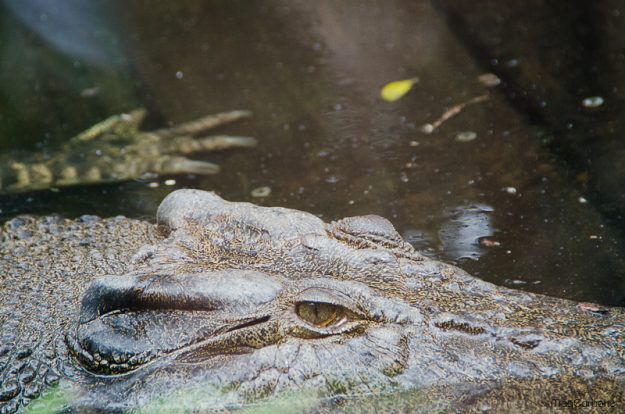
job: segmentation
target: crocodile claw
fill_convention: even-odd
[[[166,174],[182,174],[187,173],[187,174],[210,175],[218,173],[220,171],[220,167],[213,163],[189,159],[184,157],[169,157],[157,167],[157,173]]]

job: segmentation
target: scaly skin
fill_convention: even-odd
[[[308,212],[227,202],[211,193],[182,189],[167,196],[158,209],[156,226],[126,218],[70,220],[19,218],[5,224],[0,253],[0,271],[6,282],[0,292],[0,323],[4,350],[0,350],[0,396],[7,411],[22,409],[48,384],[59,382],[71,390],[73,409],[122,412],[138,408],[178,407],[183,404],[204,411],[243,408],[250,404],[273,404],[281,398],[313,398],[303,411],[407,411],[444,412],[549,410],[555,399],[606,402],[590,411],[622,412],[625,395],[625,311],[620,308],[604,308],[495,286],[472,277],[455,267],[420,256],[397,233],[389,221],[377,216],[352,217],[327,224]]]
[[[219,135],[194,139],[195,136],[217,126],[241,119],[250,115],[249,111],[235,111],[206,116],[197,120],[185,123],[169,128],[148,132],[139,131],[139,127],[146,115],[146,110],[138,109],[126,114],[113,116],[99,123],[71,139],[52,154],[44,153],[29,155],[22,159],[7,158],[0,161],[0,192],[19,192],[67,186],[124,181],[140,178],[147,173],[173,175],[186,173],[201,174],[216,174],[219,170],[218,165],[208,162],[189,159],[184,156],[198,152],[219,150],[238,147],[249,147],[257,144],[254,138]]]

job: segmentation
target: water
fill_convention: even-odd
[[[147,130],[230,109],[252,109],[254,118],[222,128],[215,132],[255,136],[261,144],[254,149],[199,155],[221,165],[221,174],[205,177],[182,176],[0,196],[1,219],[24,213],[58,213],[72,218],[83,214],[122,215],[153,220],[155,209],[164,195],[177,188],[191,187],[216,191],[227,199],[308,210],[327,220],[373,212],[389,218],[400,232],[430,256],[454,262],[483,279],[521,289],[580,300],[625,306],[623,199],[623,146],[617,139],[624,126],[619,115],[625,87],[619,77],[625,64],[618,29],[624,25],[617,3],[575,8],[568,2],[535,2],[532,13],[518,13],[526,2],[510,2],[503,11],[495,0],[477,8],[429,1],[329,2],[282,1],[112,1],[104,3],[69,1],[62,6],[30,1],[5,0],[2,6],[0,42],[0,151],[6,154],[18,151],[52,151],[58,144],[109,115],[145,106],[150,112]],[[417,77],[421,79],[406,96],[392,104],[379,99],[379,91],[387,82]],[[428,134],[421,128],[436,121],[457,104],[463,107]],[[583,105],[585,98],[601,97],[602,105]],[[268,186],[269,195],[253,193]],[[494,75],[502,81],[483,84]],[[608,25],[595,23],[608,15]]]

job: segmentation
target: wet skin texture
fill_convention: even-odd
[[[389,221],[377,216],[351,217],[327,224],[308,212],[228,202],[209,192],[179,189],[165,198],[157,212],[157,225],[124,218],[101,219],[89,216],[73,221],[56,218],[17,218],[5,224],[2,235],[0,270],[3,280],[0,301],[1,344],[0,353],[0,403],[5,411],[20,410],[52,383],[70,384],[75,389],[72,410],[124,411],[145,405],[178,390],[219,390],[220,399],[211,408],[234,408],[300,389],[319,398],[311,410],[426,409],[430,411],[529,408],[544,409],[554,398],[606,400],[617,413],[622,404],[625,379],[624,337],[625,313],[621,308],[605,308],[498,287],[470,276],[456,267],[422,257],[398,235]]]
[[[148,132],[140,131],[139,127],[147,114],[144,109],[137,109],[127,114],[115,115],[97,124],[69,140],[57,152],[30,154],[23,158],[16,158],[12,155],[0,160],[0,193],[20,192],[68,186],[131,180],[150,174],[172,175],[185,173],[198,174],[216,174],[220,167],[210,162],[190,159],[185,156],[190,154],[241,147],[256,146],[255,138],[220,135],[196,137],[215,127],[250,116],[249,111],[234,111],[211,115],[171,127]]]

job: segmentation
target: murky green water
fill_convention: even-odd
[[[191,187],[216,191],[225,198],[309,210],[328,220],[371,212],[388,217],[410,241],[433,256],[455,262],[476,275],[492,282],[552,295],[609,304],[625,304],[623,201],[625,174],[622,141],[625,61],[622,32],[625,27],[625,12],[615,0],[596,4],[534,1],[484,2],[476,8],[449,1],[312,2],[302,1],[131,1],[42,3],[7,0],[2,5],[0,41],[0,152],[53,150],[56,145],[107,116],[143,106],[151,112],[146,127],[158,127],[229,109],[251,109],[255,117],[215,132],[255,136],[261,144],[256,149],[199,155],[222,166],[222,173],[208,177],[178,176],[173,186],[163,184],[168,178],[0,196],[0,218],[26,213],[124,215],[151,219],[160,200],[175,188]],[[379,89],[389,81],[420,77],[412,91],[395,103],[380,100]],[[422,125],[434,122],[450,109],[480,96],[488,98],[467,106],[429,134],[422,132]],[[502,79],[498,86],[486,87],[477,77],[490,72]],[[269,185],[271,194],[261,198],[251,197],[252,189]],[[584,98],[602,96],[602,106],[584,105]]]

